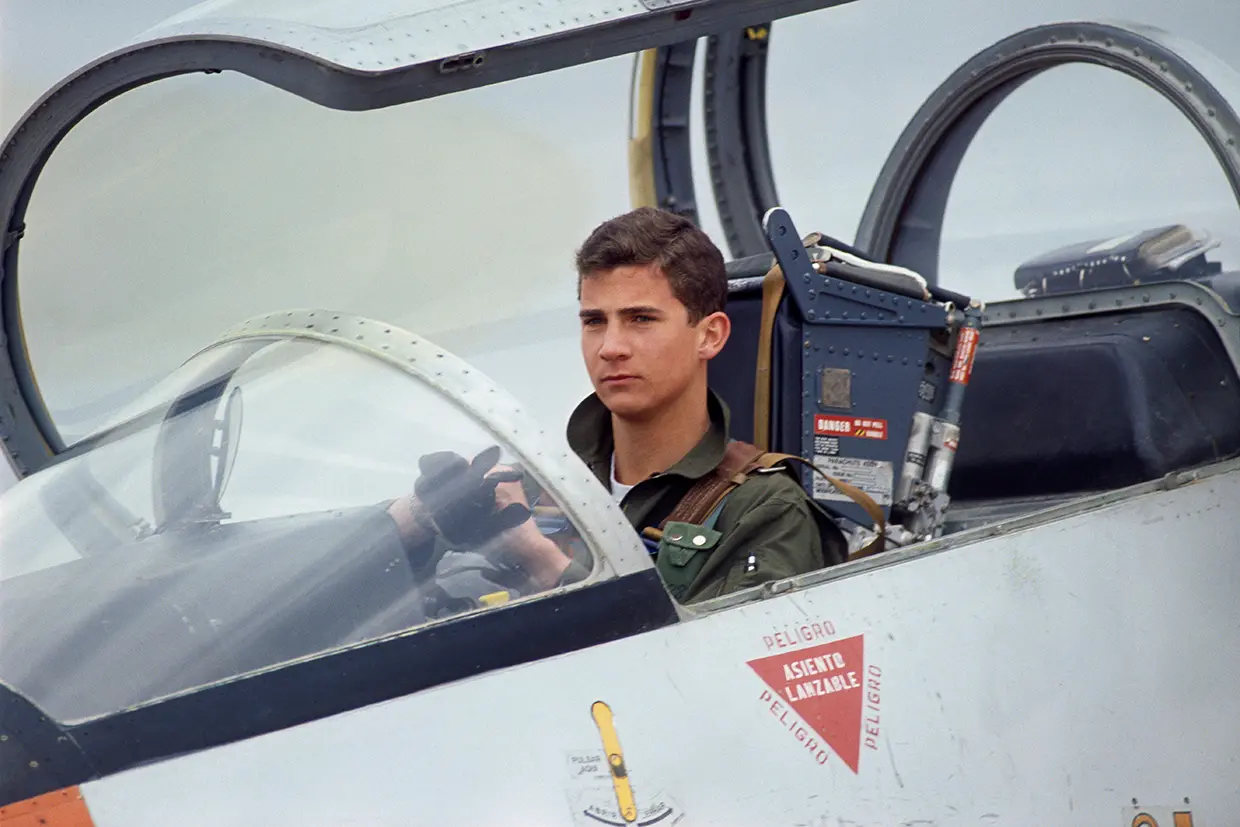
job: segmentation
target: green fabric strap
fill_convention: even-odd
[[[694,581],[720,541],[722,534],[714,529],[725,502],[726,496],[701,525],[684,522],[670,522],[665,525],[656,558],[656,566],[673,598],[680,600]]]

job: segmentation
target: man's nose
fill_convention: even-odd
[[[599,353],[600,358],[608,360],[625,358],[630,354],[626,336],[614,326],[609,326],[604,334]]]

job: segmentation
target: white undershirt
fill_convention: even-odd
[[[626,485],[619,483],[616,477],[614,452],[611,456],[610,482],[611,492],[617,502],[621,502],[625,496],[634,486],[632,485]]]

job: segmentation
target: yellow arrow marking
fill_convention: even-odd
[[[637,817],[637,809],[626,767],[624,763],[621,745],[614,725],[612,712],[606,702],[596,701],[591,708],[592,716],[599,730],[611,772],[620,813],[626,822],[634,822]]]

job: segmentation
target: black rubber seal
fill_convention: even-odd
[[[1056,23],[1025,30],[983,50],[955,71],[926,101],[903,132],[882,169],[860,222],[855,244],[877,260],[905,266],[922,274],[931,285],[937,282],[942,229],[948,194],[965,152],[989,115],[1017,88],[1048,69],[1067,64],[1089,64],[1114,69],[1154,89],[1176,107],[1200,133],[1222,167],[1234,194],[1240,203],[1240,153],[1237,146],[1240,127],[1235,110],[1213,84],[1173,48],[1170,36],[1158,30],[1093,22]]]

